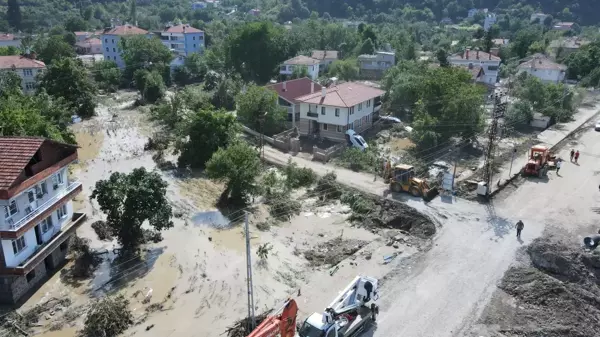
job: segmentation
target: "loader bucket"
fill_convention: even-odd
[[[439,195],[439,189],[436,187],[434,187],[426,191],[425,192],[423,196],[424,201],[428,202],[432,200],[438,195]]]

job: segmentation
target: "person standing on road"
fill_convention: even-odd
[[[579,155],[580,155],[578,150],[577,150],[574,157],[575,161],[575,163],[579,163],[578,162]]]
[[[559,171],[561,167],[562,163],[561,159],[560,161],[559,159],[556,163],[556,174],[559,175]]]
[[[575,153],[574,149],[571,149],[570,154],[570,161],[573,162],[573,160]]]
[[[517,234],[517,238],[521,239],[521,233],[524,227],[524,223],[520,220],[519,220],[516,225]]]

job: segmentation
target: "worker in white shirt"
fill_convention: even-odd
[[[556,163],[556,171],[557,175],[559,175],[559,171],[562,165],[562,161],[559,159]]]

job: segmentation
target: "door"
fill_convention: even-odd
[[[28,194],[29,207],[28,208],[27,206],[26,213],[30,213],[36,209],[37,209],[38,205],[37,200],[37,194],[35,189],[32,189],[27,192]]]
[[[35,226],[35,232],[37,244],[40,245],[43,243],[41,228],[41,224],[39,224]]]

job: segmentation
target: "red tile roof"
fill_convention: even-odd
[[[313,65],[318,64],[321,62],[319,60],[309,57],[301,55],[300,55],[293,58],[287,60],[283,62],[283,64],[290,65]]]
[[[121,26],[117,26],[113,28],[105,30],[102,34],[113,35],[139,35],[146,34],[149,32],[148,31],[132,25],[123,25]]]
[[[551,60],[544,55],[536,54],[529,60],[520,64],[517,69],[538,69],[555,70],[559,70],[564,71],[568,68],[565,65],[559,64]]]
[[[96,38],[89,38],[83,41],[76,42],[76,45],[80,47],[89,47],[93,45],[101,45],[102,43],[102,41],[100,39]]]
[[[315,92],[315,93],[296,98],[296,100],[305,103],[331,106],[346,107],[351,107],[368,100],[385,94],[385,91],[363,84],[356,82],[346,82],[326,89],[326,93],[325,97],[322,96],[322,92]]]
[[[488,52],[473,50],[466,50],[461,53],[459,53],[455,54],[450,57],[451,60],[464,60],[483,61],[488,60],[497,61],[501,61],[501,58],[492,54],[486,53]]]
[[[338,51],[330,50],[313,50],[312,53],[311,57],[315,59],[321,60],[326,59],[338,59]]]
[[[38,150],[45,140],[42,138],[20,137],[0,137],[0,190],[8,190]]]
[[[268,88],[277,92],[278,95],[287,101],[291,103],[296,103],[296,98],[310,94],[311,92],[312,83],[314,83],[314,92],[321,92],[322,86],[316,83],[305,77],[305,78],[296,79],[285,82],[286,90],[283,90],[284,82],[282,82],[266,86]]]
[[[15,68],[19,69],[26,68],[45,68],[44,62],[17,55],[10,56],[0,56],[0,69],[8,69]]]
[[[0,34],[0,40],[3,41],[9,41],[14,40],[14,35],[12,34],[3,33],[5,34]]]
[[[165,28],[163,31],[169,33],[202,33],[203,31],[199,29],[192,27],[188,24],[179,24],[181,25],[177,25]]]

